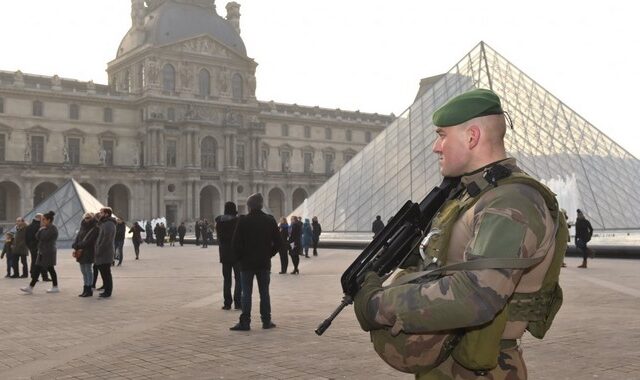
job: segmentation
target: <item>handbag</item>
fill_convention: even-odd
[[[78,259],[82,257],[83,251],[82,249],[75,249],[72,253],[72,257]],[[94,226],[85,234],[82,240],[82,242],[85,242],[87,238],[96,227]]]

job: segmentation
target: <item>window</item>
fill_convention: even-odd
[[[127,70],[124,75],[124,84],[123,82],[124,87],[123,88],[124,92],[129,92],[132,86],[131,85],[131,80],[129,71]]]
[[[290,170],[290,160],[291,152],[287,151],[282,151],[281,154],[281,158],[282,172],[289,172]]]
[[[348,129],[348,131],[347,129],[345,133],[346,141],[347,141],[351,142],[352,140],[352,131]]]
[[[354,156],[352,153],[345,153],[344,156],[344,163],[346,163],[350,161]]]
[[[72,120],[78,120],[79,118],[79,106],[76,104],[70,104],[69,109],[69,118]]]
[[[4,99],[2,98],[0,98],[0,113],[4,113]]]
[[[311,127],[309,126],[304,126],[304,137],[307,138],[311,138]]]
[[[236,73],[235,73],[232,78],[232,98],[235,100],[241,100],[243,97],[243,89],[242,78],[240,74]]]
[[[175,110],[173,107],[169,107],[167,110],[167,120],[172,122],[176,120],[175,117]]]
[[[289,136],[289,126],[286,124],[282,124],[281,127],[281,132],[282,136],[286,137]]]
[[[165,64],[163,68],[163,90],[169,92],[175,92],[175,70],[173,66],[169,64]]]
[[[177,141],[175,140],[167,140],[166,143],[166,166],[169,167],[176,167],[177,165]]]
[[[217,144],[215,139],[211,137],[205,137],[201,144],[201,167],[207,169],[216,169],[217,165],[216,164]]]
[[[365,134],[365,142],[371,142],[372,138],[372,135],[370,131],[366,131]]]
[[[202,97],[208,97],[210,94],[210,74],[208,70],[204,69],[202,69],[199,73],[199,95]]]
[[[112,140],[103,140],[102,143],[102,148],[104,152],[105,153],[100,153],[104,155],[104,164],[108,166],[112,166],[113,165],[114,141]]]
[[[67,141],[68,156],[66,158],[70,164],[77,165],[80,163],[80,138],[68,138]]]
[[[331,128],[325,128],[325,139],[327,140],[331,140],[332,138],[332,132]]]
[[[31,162],[36,163],[43,163],[44,145],[44,136],[31,136]]]
[[[106,122],[110,123],[113,122],[113,112],[112,108],[108,107],[106,107],[105,109],[104,107],[103,117],[103,121]]]
[[[325,174],[330,175],[334,174],[334,154],[332,153],[325,153],[324,157],[325,165]]]
[[[245,168],[245,148],[244,144],[237,144],[236,147],[236,166],[240,169],[244,170]]]
[[[43,116],[43,103],[40,101],[37,100],[33,102],[33,108],[32,112],[33,116],[39,116],[39,117]]]
[[[313,153],[311,152],[304,152],[303,156],[304,162],[304,173],[312,173],[313,171]]]
[[[6,139],[5,134],[0,134],[0,162],[4,162],[6,159],[5,155],[6,147]]]

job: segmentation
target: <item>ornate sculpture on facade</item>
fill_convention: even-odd
[[[30,139],[28,135],[27,137],[27,141],[24,152],[24,161],[26,162],[30,162],[31,160],[31,148]]]
[[[51,81],[53,89],[54,88],[61,88],[61,80],[59,76],[58,75],[54,75]]]
[[[145,71],[147,75],[148,81],[148,83],[151,83],[158,84],[159,70],[158,64],[155,58],[149,58],[147,61]]]
[[[135,167],[140,167],[140,152],[139,143],[136,142],[134,150],[132,152],[132,166]]]
[[[229,74],[227,68],[222,67],[224,68],[219,69],[217,73],[217,83],[220,93],[228,93],[230,85],[230,83]]]
[[[24,77],[23,73],[19,70],[17,70],[14,74],[14,84],[18,86],[23,86],[24,84]]]
[[[63,163],[66,164],[70,163],[70,158],[68,146],[68,143],[65,139],[65,142],[63,146]]]
[[[182,62],[181,64],[180,71],[180,76],[182,88],[184,88],[188,89],[192,87],[193,77],[194,75],[193,70],[190,64],[186,62]]]
[[[268,161],[269,149],[265,147],[265,148],[262,149],[262,158],[260,163],[263,170],[267,170],[268,165]]]
[[[144,25],[145,9],[144,4],[144,0],[132,0],[131,16],[132,20],[132,25],[134,29],[140,29]]]
[[[94,84],[93,80],[89,80],[91,81],[88,81],[86,87],[87,85],[87,90],[90,92],[95,92],[96,87],[95,86],[95,82]]]
[[[101,164],[101,165],[105,166],[106,164],[106,155],[107,153],[105,149],[101,146],[98,152],[98,157]]]

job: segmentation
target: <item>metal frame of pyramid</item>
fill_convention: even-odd
[[[490,88],[500,96],[504,108],[513,120],[514,128],[508,131],[505,141],[508,154],[516,158],[523,169],[548,185],[557,193],[561,206],[567,209],[570,219],[574,219],[576,208],[582,209],[597,230],[640,229],[640,187],[635,184],[640,176],[640,161],[517,68],[482,41],[446,74],[435,77],[420,92],[414,103],[368,145],[346,164],[300,206],[291,215],[317,216],[326,231],[347,232],[370,232],[372,222],[377,214],[388,220],[406,200],[421,201],[428,191],[441,182],[437,157],[431,150],[436,136],[431,117],[434,111],[449,99],[472,88]]]
[[[83,214],[87,212],[97,213],[104,206],[83,187],[73,179],[69,179],[57,189],[49,196],[41,202],[24,216],[25,221],[28,223],[33,219],[36,213],[45,213],[51,210],[55,212],[55,216],[54,223],[58,229],[59,236],[58,242],[69,242],[74,240],[79,229]]]

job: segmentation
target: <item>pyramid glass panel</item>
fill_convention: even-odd
[[[640,176],[640,161],[621,147],[482,41],[447,73],[425,81],[429,87],[422,88],[414,103],[345,166],[309,197],[303,209],[294,210],[293,215],[318,216],[324,230],[340,232],[370,232],[372,222],[376,215],[381,215],[384,221],[388,220],[406,200],[421,201],[432,188],[441,182],[437,156],[431,151],[436,135],[431,119],[433,112],[451,98],[473,88],[489,88],[498,94],[514,125],[507,133],[505,144],[509,156],[515,157],[524,170],[548,185],[558,196],[559,202],[574,221],[576,208],[582,209],[596,229],[640,229],[640,214],[633,211],[640,209],[640,187],[635,184]]]

